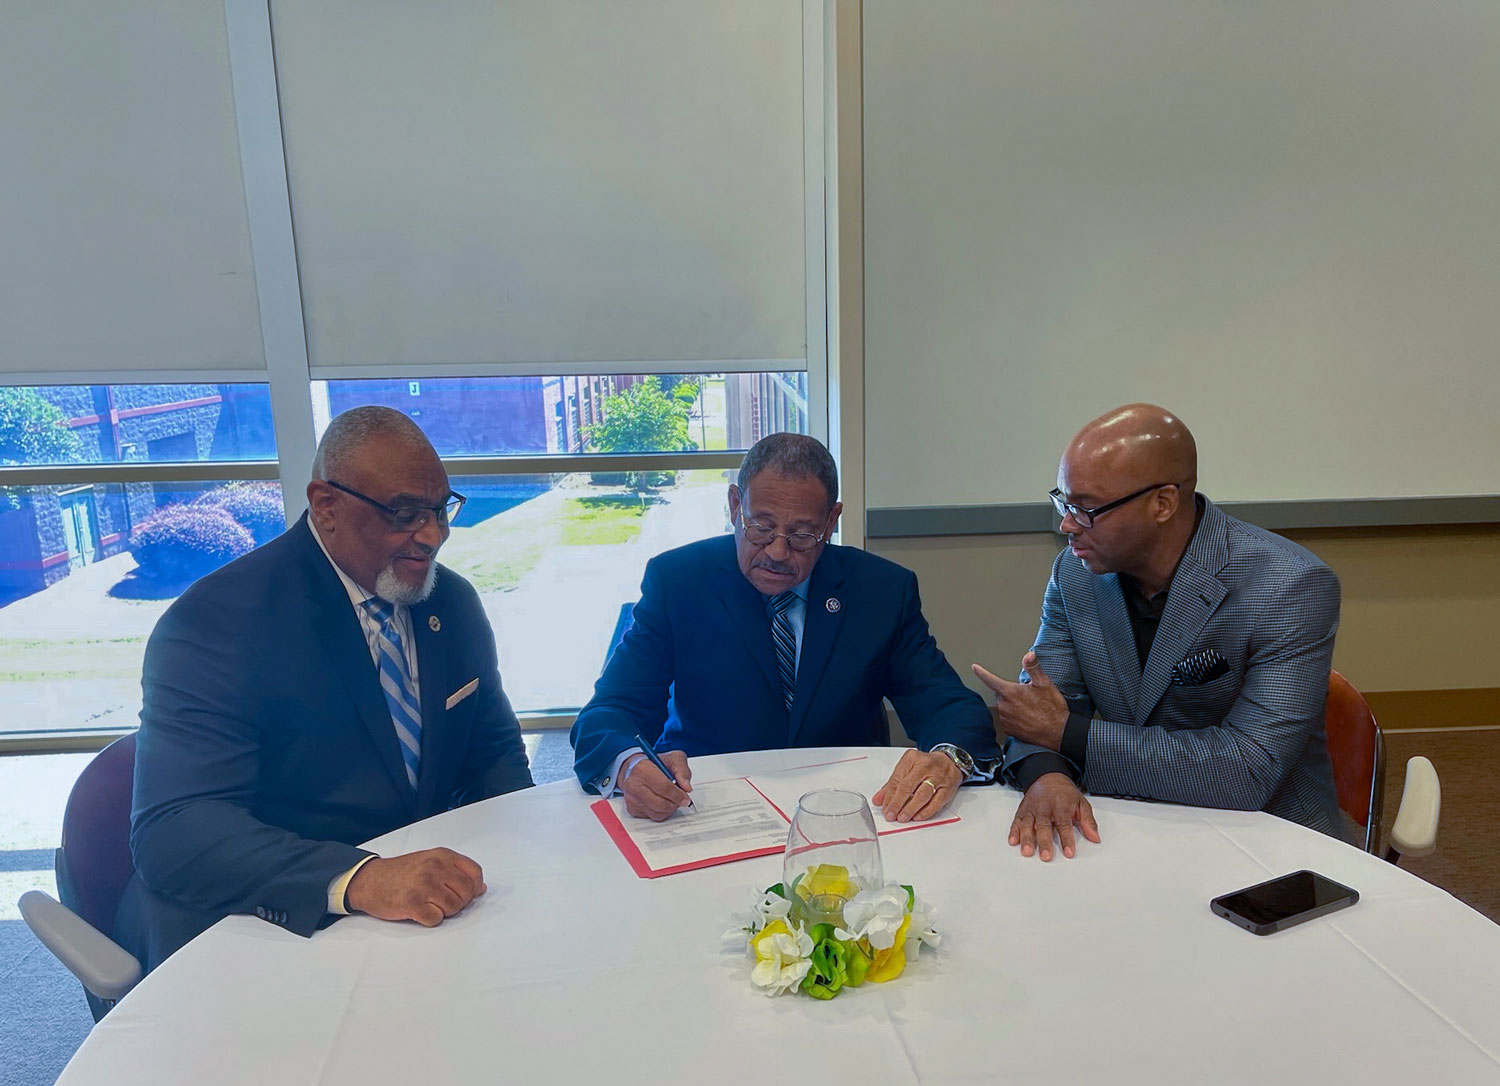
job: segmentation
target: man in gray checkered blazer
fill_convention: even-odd
[[[1091,807],[1080,791],[1210,807],[1263,810],[1344,839],[1324,730],[1324,707],[1341,594],[1335,573],[1309,552],[1286,539],[1228,516],[1196,491],[1196,446],[1181,420],[1156,406],[1136,404],[1113,410],[1082,429],[1064,453],[1053,498],[1071,545],[1055,560],[1035,644],[1023,659],[1022,682],[1009,682],[975,664],[974,671],[996,694],[1001,726],[1010,737],[1002,774],[1025,793],[1009,836],[1025,855],[1051,859],[1055,831],[1065,857],[1074,855],[1074,825],[1092,842],[1100,840]]]

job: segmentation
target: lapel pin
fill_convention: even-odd
[[[840,600],[836,598],[831,597],[825,600],[825,609],[831,614],[839,612],[842,606]]]
[[[440,631],[441,627],[441,623],[439,619],[435,614],[428,617],[428,625],[431,631],[435,633]]]

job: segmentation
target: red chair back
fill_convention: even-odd
[[[1365,699],[1347,679],[1336,671],[1331,671],[1325,713],[1325,729],[1340,809],[1366,830],[1366,849],[1370,848],[1370,838],[1378,833],[1383,777],[1383,744],[1379,727]]]
[[[59,897],[65,905],[101,932],[112,937],[116,909],[133,869],[129,839],[136,738],[132,733],[114,741],[91,760],[77,780],[71,792],[63,815],[62,842],[56,857]]]

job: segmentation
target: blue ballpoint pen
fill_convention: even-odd
[[[667,779],[675,784],[675,774],[665,763],[644,738],[638,734],[637,737],[645,756]],[[688,808],[696,815],[696,808],[690,796]]]

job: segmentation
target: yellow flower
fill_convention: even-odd
[[[811,867],[803,878],[796,883],[796,893],[805,901],[814,896],[830,895],[847,900],[858,894],[858,887],[849,879],[847,868],[841,865],[819,864]]]
[[[772,939],[777,935],[793,936],[792,931],[784,920],[776,920],[769,923],[759,932],[752,935],[750,942],[758,960],[769,960],[777,956],[777,952],[773,947]]]
[[[909,913],[903,920],[897,931],[893,945],[888,949],[875,951],[871,964],[865,976],[867,982],[880,983],[894,979],[903,973],[906,962],[905,945],[911,918]]]

